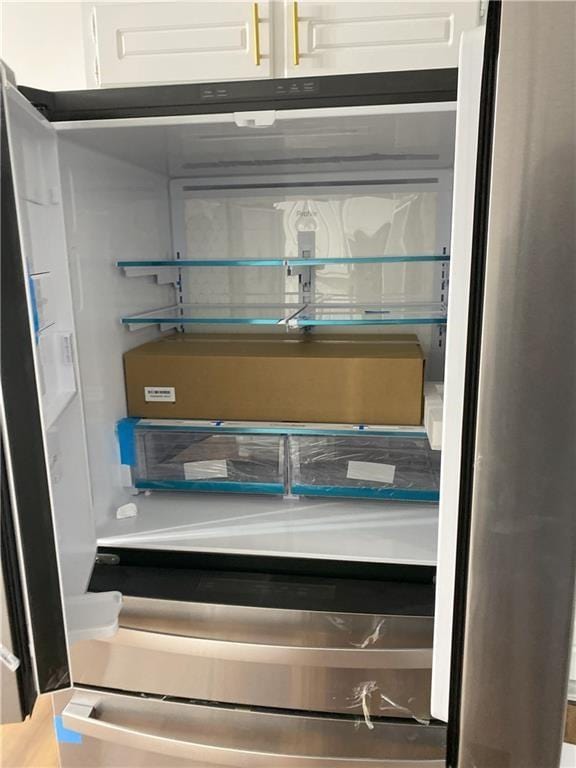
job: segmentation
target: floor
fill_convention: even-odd
[[[59,768],[56,740],[54,736],[53,725],[52,704],[50,696],[43,696],[37,702],[32,716],[26,723],[0,726],[0,765],[4,768]]]

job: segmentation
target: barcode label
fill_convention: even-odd
[[[174,387],[145,387],[145,402],[175,402],[176,400]]]

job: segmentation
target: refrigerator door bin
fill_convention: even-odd
[[[165,429],[139,428],[134,431],[134,457],[133,478],[136,489],[209,491],[224,492],[282,494],[284,490],[284,439],[279,435],[247,435],[198,432],[182,429],[172,426]]]
[[[82,689],[58,697],[56,702],[60,728],[68,738],[60,743],[60,751],[66,765],[75,768],[104,765],[114,768],[134,766],[186,768],[215,766],[237,768],[315,768],[325,765],[331,768],[441,768],[444,764],[446,729],[440,725],[427,726],[414,723],[374,721],[369,728],[355,718],[321,717],[298,713],[281,713],[132,696]]]
[[[290,436],[291,488],[293,494],[320,496],[340,496],[432,502],[438,502],[439,495],[440,453],[431,449],[426,436],[386,436],[353,434],[349,436]]]
[[[254,706],[388,717],[430,719],[429,708],[433,620],[429,617],[296,610],[125,597],[118,634],[110,640],[75,644],[72,661],[75,681],[85,685]]]

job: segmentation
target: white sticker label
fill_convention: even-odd
[[[226,459],[222,460],[207,460],[191,462],[187,462],[183,463],[184,471],[185,480],[214,480],[228,477]]]
[[[144,388],[145,392],[145,402],[175,402],[176,400],[174,387],[155,387],[152,386]]]
[[[352,479],[385,483],[393,483],[395,472],[395,465],[374,462],[348,461],[347,478]]]

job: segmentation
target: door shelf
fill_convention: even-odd
[[[399,325],[443,325],[447,322],[446,305],[440,302],[424,303],[394,303],[379,305],[373,304],[359,305],[334,303],[316,304],[245,304],[241,305],[225,304],[185,304],[172,306],[123,317],[120,321],[131,330],[136,330],[144,326],[159,325],[164,328],[175,328],[186,325],[251,325],[284,326],[295,329],[318,326],[376,326]]]
[[[167,268],[220,267],[307,267],[356,264],[361,265],[434,262],[448,262],[450,258],[447,254],[436,254],[404,255],[387,255],[360,257],[353,256],[347,257],[325,257],[306,259],[297,258],[279,259],[263,259],[259,258],[237,259],[201,259],[157,260],[121,260],[117,262],[117,267],[122,268],[127,276],[139,276],[147,273],[142,270],[150,270],[151,274],[157,269]]]

